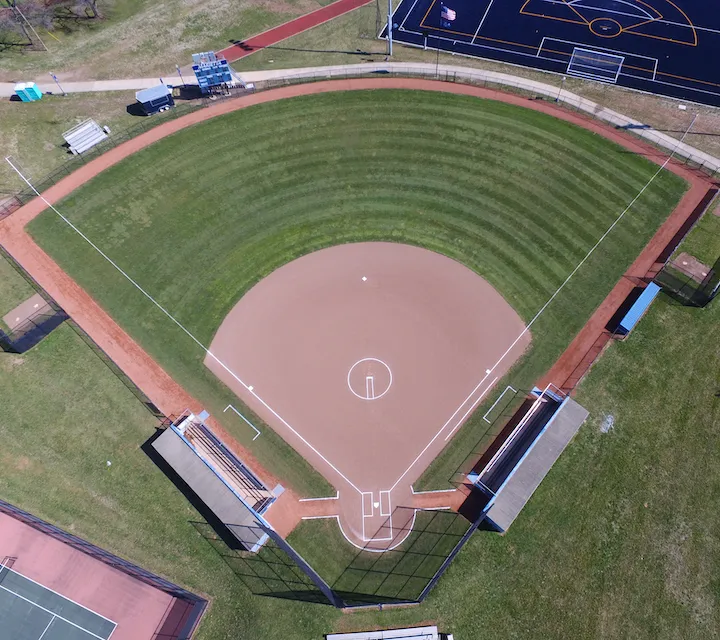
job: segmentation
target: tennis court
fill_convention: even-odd
[[[2,637],[17,640],[107,640],[113,633],[116,623],[68,599],[7,567],[0,567],[0,628]]]

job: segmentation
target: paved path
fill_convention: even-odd
[[[36,198],[0,223],[0,243],[106,352],[155,405],[167,414],[178,414],[187,407],[197,412],[202,406],[183,389],[66,273],[25,233],[25,226],[48,207],[43,200]],[[253,105],[291,97],[325,92],[390,88],[440,91],[502,101],[551,115],[593,131],[658,164],[666,160],[656,149],[613,127],[544,101],[531,101],[521,96],[468,85],[418,79],[378,77],[291,85],[222,102],[171,121],[167,121],[89,162],[45,192],[44,196],[50,203],[55,203],[104,170],[141,149],[179,130],[205,120]],[[667,167],[690,182],[690,189],[629,270],[630,277],[637,268],[641,277],[657,259],[658,253],[706,198],[713,185],[707,177],[673,160]],[[350,529],[357,529],[363,513],[356,509],[343,509],[343,495],[356,499],[351,491],[341,492],[339,500],[300,503],[293,491],[286,491],[267,514],[270,521],[282,535],[287,535],[302,517],[316,516],[355,519]],[[575,370],[586,357],[586,345],[593,345],[604,331],[603,315],[613,311],[625,292],[635,284],[633,278],[622,278],[552,370],[551,379],[562,385],[561,377]],[[215,420],[209,424],[218,434],[270,487],[278,480],[258,463],[250,451],[241,447]],[[457,506],[461,496],[440,493],[412,497],[409,504],[397,505],[403,508]],[[387,546],[398,544],[409,532],[403,529]],[[288,440],[299,451],[304,451],[301,441]],[[328,470],[318,466],[320,474]]]
[[[340,78],[371,74],[385,75],[389,73],[470,82],[501,87],[519,88],[555,102],[559,101],[606,122],[619,129],[630,129],[637,135],[662,148],[675,152],[677,156],[687,158],[716,172],[720,172],[720,159],[638,121],[606,108],[597,103],[565,90],[558,93],[558,86],[502,73],[466,67],[420,63],[387,62],[286,69],[276,69],[246,72],[240,74],[244,82],[258,84],[291,79],[323,79]],[[157,85],[160,78],[146,78],[106,81],[70,82],[62,84],[67,93],[122,90],[137,90]],[[12,96],[15,86],[11,83],[0,83],[0,96]],[[183,84],[177,75],[162,78],[169,86],[179,86]],[[39,83],[39,87],[44,92],[57,93],[57,86],[52,83]],[[184,74],[187,84],[196,83],[192,75]]]

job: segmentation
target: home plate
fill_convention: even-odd
[[[373,505],[375,509],[379,508],[380,504],[379,502],[374,502]]]

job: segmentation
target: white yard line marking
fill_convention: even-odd
[[[475,32],[470,44],[474,44],[474,42],[479,32],[482,27],[491,7],[493,6],[494,0],[490,0],[487,8]]]
[[[415,0],[412,5],[410,9],[405,16],[405,17],[399,26],[398,30],[402,30],[407,19],[414,9],[416,5],[419,0]]]
[[[262,433],[243,415],[231,404],[230,404],[224,409],[223,413],[227,412],[228,409],[232,409],[245,423],[253,429],[256,433],[252,440],[256,440]],[[250,386],[250,391],[252,388]]]

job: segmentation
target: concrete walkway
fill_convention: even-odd
[[[253,83],[261,87],[290,80],[342,78],[368,74],[398,74],[454,81],[463,81],[489,85],[495,88],[508,88],[521,89],[537,96],[561,102],[617,127],[631,130],[637,135],[658,146],[716,172],[720,171],[720,159],[697,149],[643,123],[611,110],[554,85],[502,73],[467,67],[421,63],[408,63],[388,62],[287,69],[280,69],[243,72],[240,76],[245,83]],[[160,78],[135,79],[61,83],[66,93],[139,90],[160,84]],[[8,97],[14,94],[14,85],[10,83],[0,83],[0,96]],[[58,87],[53,83],[42,83],[37,86],[45,93],[58,94]],[[179,86],[183,84],[178,75],[161,78],[168,86]],[[185,84],[197,84],[193,75],[184,74]]]

